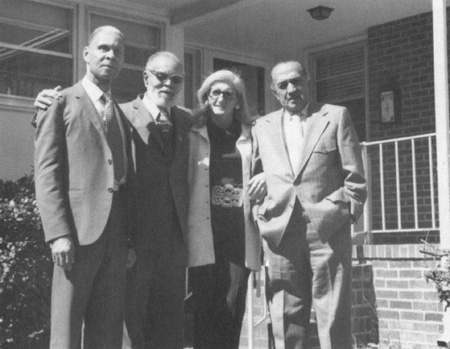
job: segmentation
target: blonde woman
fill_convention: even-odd
[[[251,217],[250,200],[265,196],[265,185],[264,174],[250,180],[251,166],[251,127],[253,120],[250,116],[243,81],[236,73],[226,70],[220,70],[207,77],[197,94],[200,105],[195,124],[190,130],[189,189],[190,202],[188,228],[188,241],[190,277],[196,308],[194,315],[194,348],[238,348],[241,326],[244,313],[248,277],[251,270],[260,270],[260,239]]]

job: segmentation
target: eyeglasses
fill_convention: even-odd
[[[164,83],[170,79],[173,83],[178,84],[182,83],[184,79],[184,77],[183,75],[175,74],[170,75],[166,73],[156,71],[152,70],[146,70],[155,76],[161,83]]]
[[[306,80],[300,77],[297,77],[295,78],[284,80],[276,84],[276,85],[279,89],[284,90],[288,88],[289,83],[295,86],[295,87],[299,87],[300,86],[306,82]]]
[[[224,100],[229,101],[231,101],[235,99],[236,98],[236,94],[232,91],[225,90],[223,91],[219,89],[215,89],[210,91],[209,96],[211,99],[216,100],[218,99],[220,95],[222,95]]]

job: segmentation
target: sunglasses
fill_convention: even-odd
[[[229,101],[231,101],[235,99],[236,95],[233,91],[229,91],[225,90],[223,91],[219,89],[215,89],[210,91],[209,96],[211,99],[216,100],[218,99],[220,95],[222,95],[224,100]]]
[[[296,87],[298,87],[302,85],[305,81],[303,78],[299,77],[296,78],[284,80],[276,84],[276,85],[279,89],[283,90],[287,89],[287,88],[289,84],[290,83]]]
[[[146,70],[155,76],[161,83],[165,83],[166,82],[170,79],[174,84],[179,84],[183,82],[184,78],[184,76],[176,74],[169,75],[169,74],[152,70]]]

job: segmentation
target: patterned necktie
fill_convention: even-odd
[[[104,105],[103,114],[103,118],[106,134],[107,141],[109,146],[112,153],[115,180],[119,183],[124,176],[125,172],[125,164],[123,146],[123,141],[117,117],[116,117],[114,109],[114,104],[112,98],[107,94],[103,94],[101,100]]]
[[[167,142],[169,138],[169,134],[172,128],[172,123],[170,122],[168,113],[167,109],[163,108],[161,108],[158,116],[156,120],[156,123],[161,135],[164,142],[167,143]]]

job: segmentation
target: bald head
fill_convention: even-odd
[[[309,82],[309,75],[307,71],[303,65],[300,62],[296,61],[285,61],[287,62],[282,62],[278,63],[273,67],[271,72],[272,84],[279,74],[286,71],[294,71],[298,73],[305,79]]]
[[[167,51],[158,51],[149,57],[146,64],[146,69],[153,69],[152,67],[161,63],[163,61],[165,65],[169,63],[177,69],[177,73],[182,74],[184,74],[184,68],[183,64],[176,55],[171,52]]]
[[[124,36],[122,32],[120,30],[113,26],[103,26],[96,28],[90,35],[88,41],[88,45],[91,45],[94,40],[99,34],[104,33],[114,34],[118,36],[120,40],[124,41]]]

